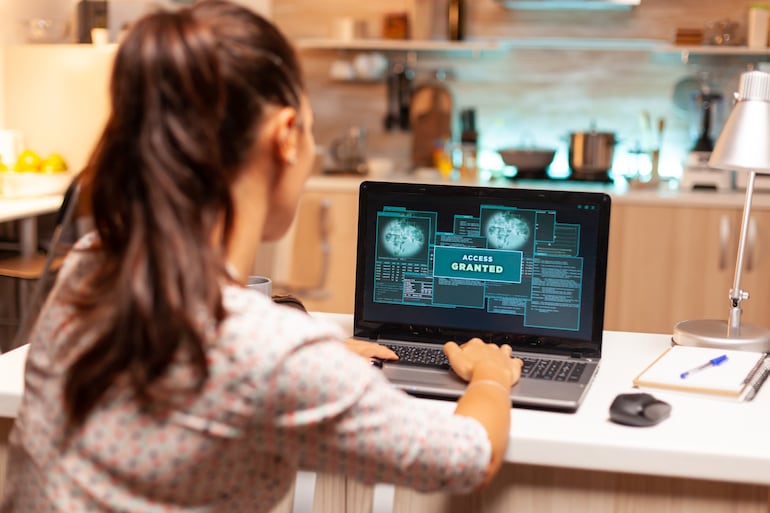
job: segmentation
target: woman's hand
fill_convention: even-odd
[[[398,360],[398,355],[390,349],[377,343],[350,338],[344,341],[347,349],[367,359],[375,358],[383,360]]]
[[[464,344],[460,345],[452,341],[448,342],[444,345],[444,351],[448,358],[452,368],[464,381],[470,381],[475,371],[479,365],[498,368],[505,379],[508,386],[513,386],[519,379],[523,362],[519,358],[511,358],[512,348],[506,344],[499,346],[487,343],[478,338],[473,338]]]

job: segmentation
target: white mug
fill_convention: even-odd
[[[257,290],[261,292],[271,298],[272,292],[272,282],[270,278],[264,276],[250,275],[246,284],[246,288],[251,289]]]

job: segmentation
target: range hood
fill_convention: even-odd
[[[534,10],[614,10],[629,9],[640,4],[641,0],[497,0],[498,3],[509,9]]]

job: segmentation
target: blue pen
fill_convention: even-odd
[[[703,364],[690,369],[680,374],[680,378],[684,379],[693,374],[713,366],[717,366],[725,362],[728,358],[726,354],[724,354],[717,357],[711,359]]]

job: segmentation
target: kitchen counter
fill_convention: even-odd
[[[579,190],[595,192],[604,192],[610,195],[614,203],[629,204],[656,204],[674,206],[705,207],[709,208],[724,207],[742,207],[745,199],[745,191],[720,192],[707,190],[685,191],[669,188],[663,183],[657,188],[631,188],[625,180],[614,183],[588,182],[561,180],[502,180],[486,182],[468,181],[451,181],[443,180],[437,175],[428,172],[404,173],[376,177],[361,176],[312,175],[307,182],[305,190],[320,192],[357,192],[360,182],[367,180],[427,183],[439,183],[457,185],[481,185],[493,187],[513,187],[539,189]],[[770,208],[770,192],[755,190],[751,207],[762,210]]]

